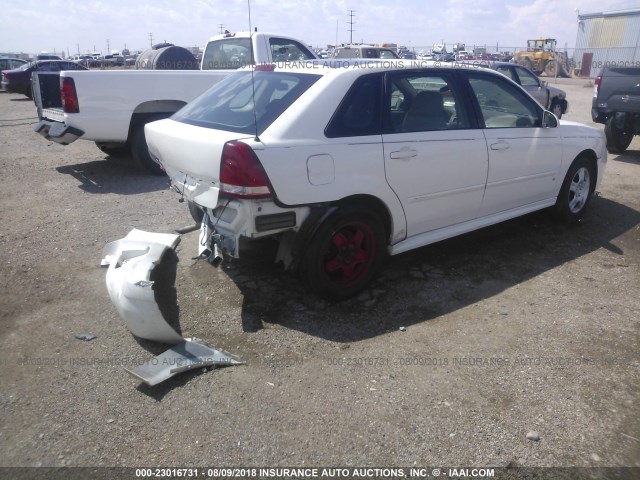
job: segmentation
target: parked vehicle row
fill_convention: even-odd
[[[60,60],[39,60],[30,63],[26,63],[16,69],[2,71],[1,87],[4,91],[23,94],[30,98],[32,97],[32,91],[31,82],[33,73],[52,72],[58,73],[62,71],[70,71],[87,70],[87,68],[79,64],[72,61]]]

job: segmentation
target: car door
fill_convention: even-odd
[[[476,128],[465,104],[463,92],[456,80],[455,72],[430,69],[421,71],[391,72],[386,77],[385,122],[383,141],[385,168],[387,181],[398,197],[405,211],[407,222],[407,237],[442,228],[474,218],[478,213],[485,187],[488,167],[488,155],[482,130]]]
[[[542,128],[542,108],[515,85],[503,77],[485,72],[465,72],[471,89],[486,140],[489,154],[489,166],[486,189],[482,204],[481,215],[489,215],[512,209],[547,201],[557,195],[561,180],[558,176],[562,158],[562,143],[558,128]]]

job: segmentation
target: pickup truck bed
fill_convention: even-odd
[[[238,32],[211,37],[206,46],[200,70],[154,70],[64,71],[57,75],[32,75],[32,87],[40,121],[34,130],[49,140],[66,145],[78,139],[94,141],[101,150],[110,155],[131,154],[138,165],[156,174],[162,174],[160,167],[149,155],[144,132],[144,124],[168,117],[240,67],[253,63],[257,64],[306,59],[317,60],[315,54],[300,41],[290,37],[263,32]]]

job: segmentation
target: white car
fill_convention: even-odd
[[[579,220],[603,175],[607,158],[604,136],[598,129],[567,121],[560,122],[518,85],[493,70],[436,64],[418,69],[407,68],[408,63],[386,61],[333,69],[311,64],[303,68],[260,66],[254,71],[241,71],[227,78],[169,118],[146,125],[146,136],[152,158],[166,170],[176,191],[189,201],[193,217],[201,221],[201,254],[216,264],[224,254],[238,258],[251,240],[271,236],[280,242],[277,258],[290,268],[298,268],[310,288],[325,298],[342,299],[359,293],[374,276],[385,256],[393,255],[551,206],[566,220]]]

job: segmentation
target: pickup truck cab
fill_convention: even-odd
[[[278,34],[259,32],[242,32],[211,37],[206,45],[200,71],[162,70],[127,70],[71,72],[67,71],[52,75],[34,75],[32,81],[35,102],[40,120],[34,130],[48,140],[67,145],[79,139],[93,141],[105,153],[111,155],[131,155],[138,165],[155,174],[164,174],[156,163],[150,158],[143,128],[147,123],[169,117],[218,82],[243,65],[252,63],[261,64],[304,58],[317,59],[314,53],[299,40]]]
[[[640,135],[640,67],[604,67],[595,80],[592,104],[592,120],[605,125],[606,146],[609,153],[621,154],[627,149],[635,135]]]

